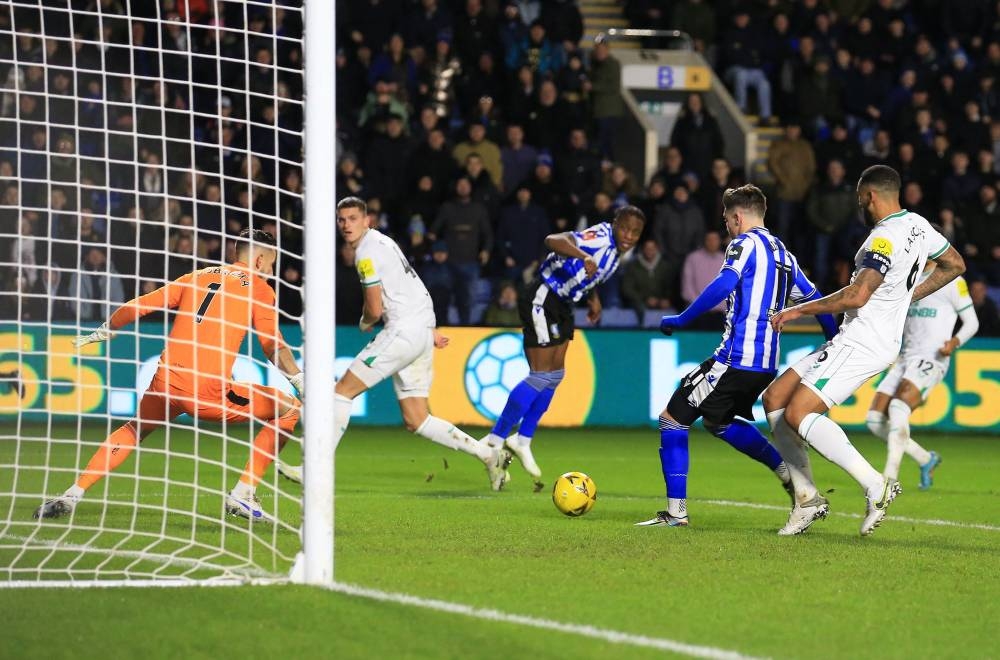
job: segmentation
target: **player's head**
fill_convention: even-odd
[[[239,235],[236,248],[236,260],[246,264],[256,272],[266,274],[273,274],[277,256],[276,243],[274,236],[268,232],[249,228],[243,230]]]
[[[734,238],[748,231],[754,227],[763,226],[767,207],[766,195],[758,188],[750,183],[739,187],[726,189],[723,195],[723,219],[725,227],[730,237]]]
[[[888,214],[899,209],[899,196],[902,185],[900,175],[893,168],[883,165],[873,165],[863,171],[858,181],[857,188],[858,205],[864,213],[865,221],[872,226]]]
[[[636,246],[644,228],[646,219],[644,213],[637,206],[627,205],[616,210],[612,224],[613,232],[618,251],[623,254]]]
[[[369,228],[367,216],[367,203],[358,197],[351,196],[340,200],[337,205],[337,226],[343,238],[354,247],[361,240]]]

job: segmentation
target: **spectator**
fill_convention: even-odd
[[[827,166],[825,180],[811,190],[807,198],[805,208],[806,219],[813,229],[813,243],[811,252],[813,268],[812,273],[814,281],[821,289],[826,285],[831,257],[831,249],[839,233],[857,214],[857,195],[852,185],[846,181],[846,170],[839,160],[831,160]]]
[[[499,140],[502,126],[500,109],[496,106],[495,99],[501,99],[505,88],[499,73],[496,69],[493,55],[487,51],[480,55],[476,69],[467,69],[461,80],[461,110],[469,115],[471,121],[482,123],[487,127],[487,138],[494,141]]]
[[[724,37],[722,58],[726,81],[734,87],[735,99],[741,111],[749,113],[747,90],[751,87],[755,90],[760,119],[763,123],[771,118],[771,86],[763,69],[762,46],[755,30],[750,26],[751,20],[748,11],[741,5],[733,12],[733,25]]]
[[[557,183],[554,178],[553,160],[549,152],[542,152],[539,156],[531,179],[528,184],[534,201],[545,209],[547,215],[553,222],[558,231],[566,231],[568,226],[569,218],[575,210],[567,194]]]
[[[363,292],[361,287],[357,286],[358,276],[354,261],[355,257],[355,250],[344,240],[338,247],[338,257],[335,275],[336,281],[344,284],[337,287],[335,298],[335,312],[338,325],[356,325],[361,316],[363,307]]]
[[[434,128],[428,135],[426,141],[414,150],[407,171],[414,181],[426,176],[431,179],[439,198],[443,196],[446,187],[449,183],[457,169],[455,160],[448,150],[444,133],[440,128]]]
[[[515,327],[521,325],[520,315],[518,311],[518,295],[516,287],[509,281],[500,282],[498,294],[486,309],[482,321],[483,325],[494,327]]]
[[[612,221],[614,210],[611,197],[605,193],[601,192],[597,192],[593,197],[592,202],[587,210],[586,214],[581,217],[577,224],[577,231],[582,231],[589,227],[601,223]]]
[[[452,152],[452,156],[457,164],[461,167],[465,164],[467,158],[471,153],[475,153],[480,157],[485,168],[493,182],[498,187],[502,185],[503,177],[503,169],[499,147],[493,142],[486,138],[486,128],[483,124],[474,122],[468,125],[468,139],[456,145]]]
[[[583,55],[578,51],[572,53],[568,56],[567,63],[559,73],[557,79],[562,99],[565,103],[569,114],[567,119],[571,124],[580,125],[585,123],[588,104],[588,90],[591,84],[583,64]]]
[[[413,44],[420,45],[428,52],[433,51],[438,34],[451,30],[451,15],[449,11],[439,6],[438,0],[420,0],[420,8],[413,11],[407,22],[408,26],[407,41]]]
[[[671,134],[670,143],[679,149],[687,166],[702,179],[707,176],[713,160],[723,156],[723,139],[717,120],[704,107],[703,99],[701,93],[690,93]]]
[[[860,149],[857,143],[851,136],[844,122],[837,121],[833,124],[828,138],[814,145],[815,157],[818,169],[825,170],[829,162],[835,159],[840,161],[844,166],[849,180],[855,180],[861,174],[861,156]]]
[[[109,263],[103,247],[92,245],[84,248],[81,269],[72,273],[68,286],[68,295],[79,301],[79,320],[100,321],[108,319],[114,308],[126,301],[123,283],[113,265]]]
[[[432,240],[443,239],[447,245],[450,261],[458,273],[460,279],[455,292],[460,324],[469,325],[471,318],[472,295],[481,273],[481,267],[488,262],[493,246],[493,234],[487,208],[472,199],[472,182],[465,176],[458,178],[455,187],[455,197],[442,205],[428,237]]]
[[[405,122],[402,116],[394,114],[389,117],[384,135],[376,135],[368,148],[365,171],[370,194],[379,195],[385,209],[391,215],[397,212],[405,194],[408,180],[406,167],[412,147],[410,140],[404,133]]]
[[[685,176],[688,172],[684,160],[683,156],[679,148],[675,146],[669,146],[664,156],[663,166],[653,176],[663,180],[668,189],[672,190],[685,182]]]
[[[811,73],[797,85],[798,109],[810,133],[814,135],[825,133],[831,123],[843,120],[843,92],[840,82],[830,75],[830,61],[828,57],[822,56],[817,58]]]
[[[625,113],[625,107],[621,95],[621,64],[610,52],[610,45],[604,35],[597,35],[592,52],[589,79],[589,92],[591,96],[593,118],[597,127],[598,149],[604,159],[615,160],[615,148],[618,125]]]
[[[723,158],[715,158],[712,163],[709,175],[705,183],[699,190],[700,201],[704,217],[711,228],[721,222],[723,211],[722,197],[726,189],[737,186],[733,178],[732,169],[728,161]]]
[[[724,258],[722,238],[719,232],[711,230],[705,233],[701,247],[688,254],[684,261],[681,279],[681,299],[689,306],[709,285],[717,276]],[[722,327],[726,310],[726,302],[722,301],[708,313],[701,316],[695,321],[698,329],[716,330]]]
[[[433,306],[439,325],[445,325],[449,323],[449,316],[448,312],[452,299],[457,297],[457,292],[462,286],[460,281],[461,275],[449,261],[449,250],[446,241],[437,240],[431,247],[431,258],[420,265],[418,272],[431,297]],[[461,322],[467,325],[467,320]]]
[[[657,207],[654,217],[653,236],[659,245],[663,246],[665,261],[669,268],[670,294],[667,298],[676,299],[675,293],[681,268],[686,256],[700,245],[706,228],[701,209],[694,203],[686,186],[678,185],[673,190],[667,201]]]
[[[538,156],[537,149],[524,143],[524,129],[519,123],[509,123],[506,130],[507,144],[501,150],[501,161],[503,173],[502,191],[509,194],[528,179],[536,163]]]
[[[559,71],[563,65],[562,50],[546,38],[546,28],[539,19],[530,24],[528,35],[506,53],[506,65],[509,70],[515,70],[526,64],[534,74],[541,76],[550,76]]]
[[[562,49],[567,54],[576,50],[583,35],[583,18],[579,8],[574,0],[553,0],[542,3],[539,19],[544,26],[548,39]]]
[[[559,97],[556,85],[550,80],[545,80],[539,87],[537,100],[534,104],[529,115],[527,127],[529,138],[529,142],[538,148],[550,151],[560,147],[564,144],[567,126],[566,121],[569,111],[564,101]]]
[[[601,187],[602,177],[599,156],[590,150],[586,134],[582,128],[574,128],[569,133],[568,148],[559,158],[557,172],[562,189],[568,192],[572,203],[578,207],[587,200],[591,199]]]
[[[487,14],[483,8],[481,0],[466,0],[464,10],[459,16],[454,24],[455,46],[456,52],[464,67],[471,67],[483,52],[497,52],[499,46],[497,25]]]
[[[943,180],[941,190],[941,203],[949,204],[958,210],[960,214],[973,202],[976,194],[980,189],[981,182],[979,176],[968,169],[970,164],[968,154],[963,151],[955,151],[951,157],[951,171]]]
[[[398,116],[405,126],[408,121],[408,112],[405,104],[396,97],[393,84],[385,80],[380,80],[375,83],[373,91],[368,93],[366,100],[359,113],[359,126],[371,135],[385,132],[387,123],[390,117]]]
[[[695,50],[703,55],[714,49],[716,30],[716,15],[711,3],[703,0],[684,0],[674,6],[671,28],[685,32],[692,37]]]
[[[502,262],[502,271],[504,279],[527,282],[533,277],[544,249],[544,239],[551,231],[551,224],[543,208],[533,202],[530,187],[523,185],[516,190],[515,203],[505,206],[501,212],[497,230],[496,243],[498,255]]]
[[[785,123],[784,136],[773,143],[768,153],[768,168],[776,182],[774,233],[795,251],[799,249],[799,228],[795,226],[802,214],[802,205],[815,176],[816,164],[814,152],[810,143],[803,139],[800,125],[797,120],[790,119]]]
[[[499,213],[501,194],[484,168],[483,160],[477,153],[473,152],[468,155],[465,162],[464,174],[472,183],[473,188],[472,195],[473,200],[483,205],[488,211],[491,224],[495,225]]]
[[[520,44],[528,38],[528,27],[524,22],[517,3],[508,1],[504,6],[502,18],[500,20],[500,41],[504,53],[509,54],[519,47]]]
[[[979,203],[966,212],[966,226],[968,234],[968,243],[965,248],[965,254],[972,259],[968,269],[972,272],[981,274],[994,286],[1000,285],[1000,206],[997,189],[990,185],[982,185],[978,191]]]
[[[1000,314],[995,303],[988,294],[987,284],[982,279],[972,279],[969,283],[969,291],[979,322],[978,336],[987,337],[1000,337]]]
[[[639,324],[643,324],[646,310],[666,310],[672,307],[671,298],[672,293],[671,270],[663,260],[659,246],[655,240],[648,239],[643,242],[637,255],[625,265],[622,280],[621,292],[623,301],[636,312]]]
[[[601,190],[610,197],[615,208],[637,202],[642,191],[629,171],[622,164],[614,164],[611,168],[604,172]]]
[[[933,218],[932,208],[925,204],[924,199],[923,189],[918,181],[910,181],[904,184],[903,190],[901,196],[901,205],[908,210],[929,219]]]
[[[405,43],[401,34],[395,33],[390,37],[385,51],[376,56],[368,73],[369,85],[373,84],[380,79],[393,83],[399,91],[397,98],[404,103],[415,98],[417,77],[416,65],[405,49]],[[272,74],[270,68],[264,70],[269,78]]]
[[[347,195],[357,196],[362,199],[368,197],[368,192],[364,173],[358,165],[358,161],[356,155],[352,152],[346,152],[341,157],[338,166],[336,183],[338,192]]]

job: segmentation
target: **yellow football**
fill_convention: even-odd
[[[573,472],[564,473],[555,482],[552,495],[553,502],[558,510],[567,516],[576,517],[583,515],[592,509],[596,501],[597,495],[596,484],[589,476],[581,472]]]

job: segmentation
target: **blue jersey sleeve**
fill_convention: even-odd
[[[817,292],[817,288],[808,278],[800,268],[796,267],[794,282],[790,297],[792,301],[798,303],[810,298]]]

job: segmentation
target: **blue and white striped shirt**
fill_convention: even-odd
[[[563,257],[553,252],[546,257],[539,269],[539,275],[550,290],[567,302],[574,303],[582,299],[584,295],[596,286],[608,280],[618,267],[620,261],[611,223],[604,222],[573,234],[577,247],[593,258],[597,265],[597,270],[592,278],[587,278],[582,259]]]
[[[778,334],[771,329],[770,317],[785,307],[788,300],[798,301],[815,294],[816,288],[802,272],[794,255],[786,249],[782,242],[762,227],[757,227],[735,238],[729,245],[722,268],[734,270],[739,277],[736,287],[728,299],[725,328],[721,343],[714,355],[715,360],[739,369],[768,372],[776,372],[779,357]]]

